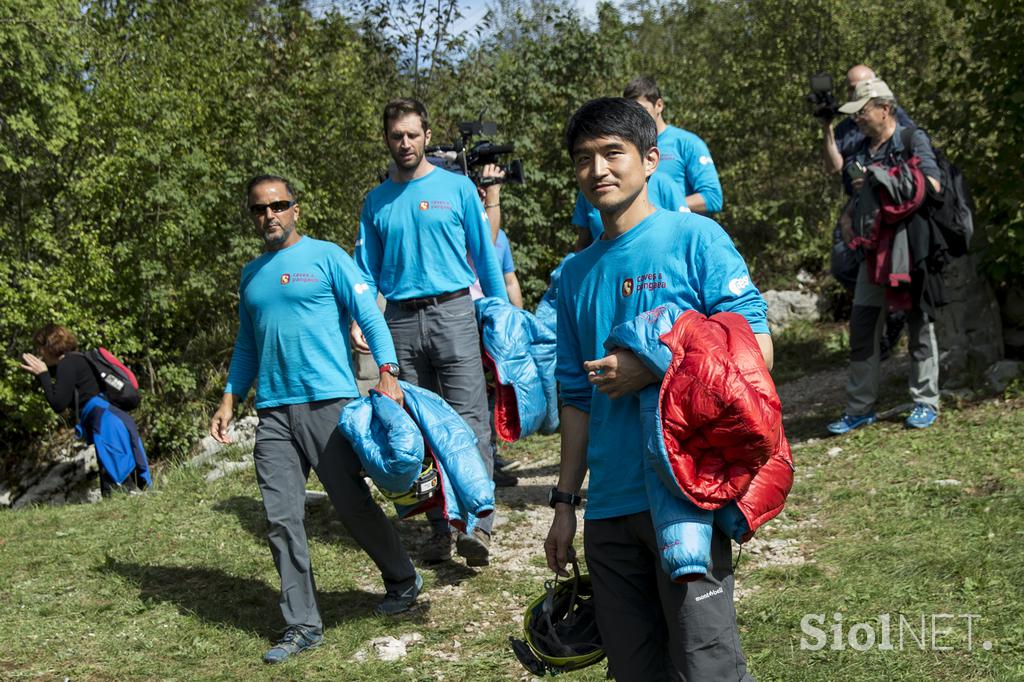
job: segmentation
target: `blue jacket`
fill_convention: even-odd
[[[134,420],[131,416],[119,408],[111,404],[100,394],[89,399],[81,409],[81,417],[75,431],[90,444],[94,445],[98,459],[103,468],[115,484],[120,485],[134,472],[148,486],[153,486],[146,454]]]
[[[486,297],[476,301],[476,313],[481,335],[484,367],[493,373],[496,383],[494,417],[496,434],[507,442],[513,442],[537,432],[548,434],[555,432],[559,425],[556,382],[554,375],[556,360],[556,335],[534,315],[496,298]]]
[[[405,410],[389,397],[372,391],[370,396],[351,401],[343,410],[339,418],[339,428],[353,446],[366,472],[380,489],[387,492],[404,493],[412,487],[420,473],[425,460],[430,459],[439,473],[441,490],[424,501],[410,505],[395,504],[397,512],[401,519],[440,505],[447,521],[460,530],[470,532],[477,519],[494,512],[494,485],[479,454],[476,435],[454,409],[435,393],[400,381],[404,396]]]

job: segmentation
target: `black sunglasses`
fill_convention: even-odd
[[[268,204],[253,204],[249,206],[249,210],[252,215],[257,216],[265,214],[267,208],[269,207],[273,213],[278,214],[287,210],[294,206],[297,202],[293,200],[281,200],[279,201],[275,201]]]

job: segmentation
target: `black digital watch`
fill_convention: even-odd
[[[551,508],[555,508],[556,504],[563,503],[572,505],[574,507],[579,507],[582,501],[582,497],[573,493],[569,493],[560,491],[555,487],[552,487],[549,492],[548,497],[548,503]]]

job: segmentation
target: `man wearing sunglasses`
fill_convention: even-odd
[[[280,606],[287,626],[281,639],[263,656],[266,663],[277,663],[321,643],[323,626],[316,602],[315,587],[304,524],[305,485],[311,467],[316,472],[348,532],[379,567],[387,595],[374,610],[379,615],[393,615],[411,608],[423,584],[390,521],[373,499],[361,475],[359,459],[336,426],[342,407],[359,394],[352,372],[346,326],[353,317],[365,330],[369,346],[382,370],[377,390],[401,401],[394,346],[375,299],[350,256],[335,244],[301,236],[295,229],[301,212],[290,183],[280,176],[260,175],[250,180],[246,188],[247,208],[267,251],[244,267],[239,288],[239,327],[223,399],[211,422],[210,434],[221,443],[231,442],[229,427],[236,406],[243,401],[255,379],[257,386],[255,403],[259,417],[253,456],[268,523],[268,539],[281,582]]]
[[[490,432],[485,381],[480,359],[480,339],[469,289],[478,274],[484,294],[508,301],[504,280],[494,249],[488,217],[470,179],[435,166],[424,156],[431,134],[425,105],[415,99],[399,99],[386,104],[382,118],[385,140],[396,166],[390,177],[368,194],[363,205],[354,256],[373,295],[379,290],[387,301],[385,316],[395,344],[403,379],[439,393],[465,420],[477,436],[479,451],[490,476],[493,472],[493,458],[489,444]],[[488,565],[493,514],[479,521],[471,535],[459,533],[455,548],[471,567]],[[426,562],[446,561],[451,557],[452,533],[438,509],[427,512],[434,531],[421,557]],[[352,326],[352,341],[357,350],[368,350],[359,327]],[[467,252],[475,265],[476,273],[466,260]]]

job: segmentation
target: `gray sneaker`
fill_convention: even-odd
[[[375,614],[381,616],[393,616],[409,610],[414,604],[422,589],[423,581],[421,576],[417,573],[415,577],[414,584],[405,590],[399,593],[391,592],[386,593],[385,597],[374,609]]]
[[[263,659],[264,663],[276,664],[284,661],[290,657],[308,649],[316,648],[322,643],[323,635],[312,630],[298,626],[289,626],[284,632],[280,640],[264,654]]]
[[[438,563],[447,561],[452,558],[452,551],[453,539],[450,532],[434,531],[425,544],[420,554],[420,559],[425,563]]]
[[[466,565],[472,567],[489,566],[489,553],[490,535],[479,528],[474,528],[472,534],[459,533],[456,544],[457,553],[466,559]]]

